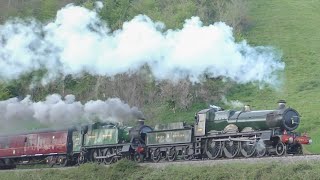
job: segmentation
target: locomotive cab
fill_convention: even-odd
[[[144,120],[139,120],[138,123],[138,125],[130,129],[129,133],[130,139],[131,137],[131,142],[134,144],[138,143],[142,143],[144,144],[146,140],[146,135],[147,133],[152,131],[153,129],[149,126],[144,125]]]
[[[203,136],[208,132],[210,132],[215,133],[224,129],[228,124],[228,120],[231,116],[235,114],[235,111],[231,110],[223,111],[220,107],[219,109],[215,108],[209,108],[211,109],[206,109],[199,111],[196,115],[195,120],[196,118],[195,127],[195,132],[194,130],[195,136]]]
[[[195,136],[204,136],[206,132],[206,122],[209,116],[209,111],[211,110],[212,112],[212,109],[205,109],[200,111],[196,114],[195,118],[195,122],[196,120],[194,127],[194,132]]]

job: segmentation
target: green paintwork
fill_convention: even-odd
[[[105,145],[109,145],[121,143],[125,143],[130,141],[129,132],[127,128],[120,128],[116,126],[112,126],[108,125],[104,126],[103,125],[99,126],[95,125],[97,126],[93,126],[89,127],[87,132],[84,136],[84,146],[90,146]]]
[[[184,123],[182,122],[174,122],[176,123],[161,124],[157,124],[154,129],[155,130],[159,131],[162,130],[170,130],[179,129],[183,129],[184,127]]]
[[[202,132],[203,127],[205,127],[205,132],[214,131],[220,131],[224,130],[225,127],[230,124],[235,124],[239,129],[239,131],[246,127],[251,127],[256,130],[264,130],[272,128],[274,128],[273,126],[271,127],[267,125],[267,115],[273,112],[274,110],[252,111],[244,112],[246,111],[231,111],[233,110],[225,111],[221,111],[215,112],[214,109],[207,109],[199,112],[198,113],[198,117],[202,117],[202,119],[205,118],[205,121],[200,121],[195,125],[196,135],[196,136],[200,135],[204,135],[204,132]],[[280,125],[276,124],[275,127]]]
[[[155,131],[147,133],[147,145],[158,145],[163,144],[182,143],[187,143],[191,142],[191,136],[192,134],[191,129],[178,129],[180,130],[161,131]]]
[[[238,126],[239,129],[241,130],[246,127],[251,127],[256,130],[266,130],[272,128],[281,126],[279,125],[281,124],[276,124],[273,126],[268,126],[267,123],[267,115],[275,111],[273,110],[261,110],[259,111],[251,111],[247,112],[239,111],[231,111],[232,114],[231,115],[228,121],[228,123],[233,123]]]
[[[80,152],[81,144],[81,133],[78,131],[73,131],[72,134],[73,148],[73,152]]]
[[[88,130],[88,131],[84,136],[84,146],[105,145],[103,144],[117,144],[118,142],[118,129],[116,128],[110,128],[102,129],[98,128],[100,129],[96,129]]]
[[[131,139],[129,135],[129,128],[119,128],[118,131],[118,135],[120,142],[121,143],[130,142]]]

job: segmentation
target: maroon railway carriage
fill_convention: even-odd
[[[17,164],[25,164],[38,163],[42,162],[52,164],[59,164],[66,165],[67,161],[67,156],[70,151],[72,151],[72,143],[68,145],[68,141],[71,137],[68,129],[61,129],[59,130],[45,130],[28,132],[16,134],[8,135],[0,135],[0,168],[9,168],[13,167]]]

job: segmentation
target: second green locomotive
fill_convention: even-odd
[[[143,124],[141,120],[139,125],[132,128],[118,125],[110,123],[96,123],[92,125],[83,126],[81,132],[75,133],[75,136],[80,136],[80,143],[79,147],[74,145],[74,151],[80,150],[79,151],[78,161],[80,164],[88,161],[101,163],[108,164],[112,163],[122,158],[135,159],[138,161],[142,161],[144,158],[143,154],[145,137],[145,133],[152,131],[152,128]]]

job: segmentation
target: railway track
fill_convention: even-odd
[[[210,166],[222,164],[235,163],[241,164],[242,163],[248,163],[252,164],[257,163],[270,163],[274,162],[283,163],[289,164],[287,163],[308,162],[313,162],[320,161],[320,154],[311,154],[309,155],[301,155],[273,156],[258,157],[250,158],[245,158],[241,157],[232,159],[221,159],[211,160],[207,159],[197,160],[198,159],[188,161],[180,160],[179,160],[172,162],[165,161],[161,161],[157,163],[150,162],[142,163],[139,165],[154,168],[164,168],[168,166],[186,166],[190,165],[195,166]],[[66,170],[72,168],[76,168],[79,166],[73,166],[71,167],[58,167],[50,168],[46,167],[42,168],[18,169],[20,168],[9,170],[1,170],[0,173],[3,172],[26,171],[52,170]],[[111,165],[106,165],[107,167]]]
[[[166,161],[161,161],[158,163],[144,163],[141,165],[156,168],[163,168],[169,165],[183,165],[202,166],[206,166],[223,164],[234,163],[252,163],[250,164],[259,163],[272,163],[270,162],[286,163],[309,162],[320,161],[320,155],[318,154],[312,154],[308,155],[299,155],[275,156],[255,157],[250,158],[246,158],[242,157],[231,159],[219,159],[213,160],[205,159],[201,160],[181,161],[168,162]]]

